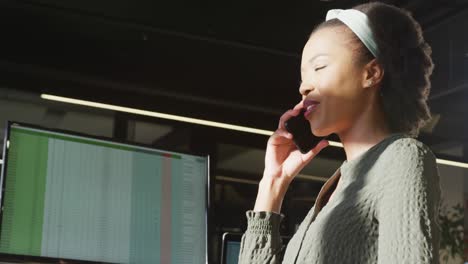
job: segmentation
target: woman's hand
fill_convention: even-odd
[[[303,155],[296,147],[292,140],[293,136],[285,129],[284,122],[290,118],[299,114],[303,106],[302,101],[292,109],[286,112],[281,116],[278,129],[273,134],[268,141],[265,158],[265,168],[262,180],[260,181],[257,199],[254,210],[257,211],[273,211],[279,213],[282,201],[289,185],[297,174],[324,148],[328,145],[328,141],[322,140],[314,149]]]
[[[276,180],[280,179],[289,184],[304,166],[310,162],[316,154],[318,154],[322,149],[328,145],[328,141],[322,140],[314,149],[303,155],[296,147],[292,139],[293,135],[287,131],[284,124],[286,120],[298,115],[303,106],[302,101],[292,109],[286,112],[281,116],[278,129],[274,133],[269,139],[268,141],[265,159],[265,166],[264,177],[274,178]]]

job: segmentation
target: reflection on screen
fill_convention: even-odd
[[[206,263],[206,211],[207,158],[170,152],[166,152],[140,147],[16,126],[12,126],[10,131],[9,148],[7,158],[7,170],[3,178],[5,186],[0,233],[0,253],[120,263]]]

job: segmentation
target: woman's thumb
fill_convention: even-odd
[[[329,143],[327,140],[323,139],[311,150],[308,153],[304,154],[303,155],[303,160],[306,162],[308,162],[313,158],[323,149],[329,145]]]

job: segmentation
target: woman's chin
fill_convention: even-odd
[[[329,133],[327,133],[327,131],[322,128],[318,126],[317,127],[311,126],[311,130],[313,134],[314,135],[318,137],[324,137],[329,135]]]

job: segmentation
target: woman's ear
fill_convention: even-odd
[[[362,87],[367,88],[375,87],[379,86],[382,81],[384,74],[384,70],[382,66],[378,63],[376,59],[373,59],[368,63],[364,66],[363,79]]]

